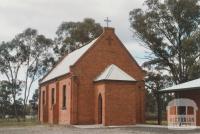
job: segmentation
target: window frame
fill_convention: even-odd
[[[46,104],[46,100],[45,102],[46,98],[46,92],[44,91],[42,91],[42,104],[45,105]]]
[[[67,97],[67,92],[66,85],[63,85],[62,92],[62,109],[65,110],[67,109],[67,99],[66,101]]]
[[[51,93],[51,102],[52,108],[55,103],[55,88],[52,88]]]

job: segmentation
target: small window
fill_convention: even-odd
[[[42,91],[42,102],[44,106],[45,103],[45,91]]]
[[[62,98],[63,100],[62,103],[63,101],[62,105],[63,103],[62,108],[65,109],[66,109],[66,85],[64,85],[63,88],[63,92],[62,93],[63,97]]]
[[[55,103],[55,94],[54,96],[55,92],[55,90],[56,89],[52,88],[52,94],[51,92],[52,97],[51,95],[52,99],[52,105],[56,104]]]

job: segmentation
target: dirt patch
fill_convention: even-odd
[[[24,127],[6,127],[0,128],[0,134],[198,134],[200,133],[200,129],[193,130],[187,131],[175,131],[169,130],[166,128],[157,128],[139,127],[127,127],[119,128],[121,127],[113,128],[79,128],[68,126],[52,126],[36,125],[38,126],[34,126],[30,127],[31,126]]]

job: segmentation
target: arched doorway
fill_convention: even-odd
[[[101,94],[99,94],[98,99],[98,124],[102,124],[102,98]]]

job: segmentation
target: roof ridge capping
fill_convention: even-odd
[[[112,73],[113,69],[113,63],[112,65],[111,63],[110,68],[105,78],[107,78],[105,79],[109,78]],[[108,65],[107,69],[109,67]],[[103,72],[102,71],[102,73],[103,73]]]
[[[110,65],[104,69],[104,71],[100,73],[100,75],[96,77],[95,81],[94,79],[95,82],[105,80],[112,80],[127,81],[136,81],[135,78],[134,78],[128,74],[124,71],[114,64],[112,64]]]

